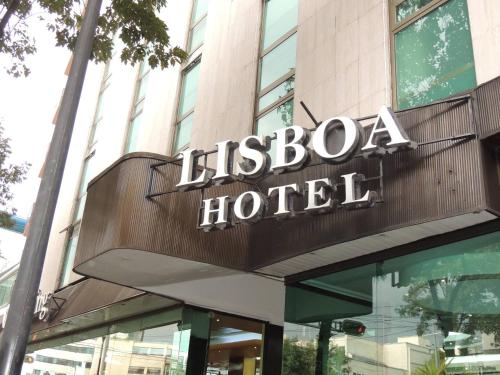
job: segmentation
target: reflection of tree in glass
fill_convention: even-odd
[[[470,45],[465,41],[469,32],[466,2],[454,0],[440,7],[413,23],[396,34],[398,75],[399,104],[401,108],[411,107],[448,96],[471,87],[471,82],[475,81],[473,69],[474,64]],[[425,5],[426,1],[416,1],[403,2],[404,7],[398,9],[398,20],[403,18]]]
[[[300,341],[296,339],[285,339],[283,349],[283,375],[340,375],[344,374],[349,364],[349,360],[346,355],[344,347],[334,346],[329,347],[328,352],[328,357],[326,373],[323,373],[322,368],[317,366],[317,345],[309,341]]]
[[[315,370],[316,350],[315,345],[311,342],[301,342],[295,339],[289,339],[285,338],[283,348],[283,375],[314,375]]]
[[[499,310],[500,285],[496,277],[489,283],[480,282],[488,279],[492,275],[469,275],[463,276],[448,277],[443,279],[422,281],[410,285],[406,294],[403,299],[405,304],[397,310],[401,317],[412,318],[420,318],[416,331],[417,335],[421,336],[432,331],[432,327],[436,323],[446,339],[451,332],[461,332],[471,336],[461,340],[464,346],[474,344],[474,335],[477,331],[487,334],[500,335],[500,314],[490,313],[492,309]],[[462,355],[467,355],[467,349],[462,349]],[[471,306],[474,306],[474,312],[470,311]],[[475,313],[480,311],[484,313]]]
[[[289,100],[277,107],[277,112],[280,116],[283,123],[283,127],[287,127],[292,125],[293,121],[293,100]],[[285,82],[285,90],[287,94],[293,90],[294,80],[294,75]]]

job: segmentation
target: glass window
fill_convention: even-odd
[[[17,275],[17,270],[15,273],[0,282],[0,307],[1,307],[8,304],[9,303],[12,292]]]
[[[210,338],[207,369],[206,375],[230,374],[258,375],[262,373],[261,365],[262,361],[263,335],[264,327],[262,323],[247,320],[230,316],[215,314],[211,323]]]
[[[272,136],[274,131],[281,128],[291,126],[293,123],[293,99],[291,99],[272,110],[257,120],[256,129],[257,135]],[[275,144],[275,140],[271,140],[271,148],[269,152],[272,161],[274,161],[276,153]]]
[[[193,11],[192,20],[192,24],[196,23],[206,15],[208,11],[208,7],[210,2],[210,0],[194,0]]]
[[[22,373],[27,374],[56,375],[107,375],[148,374],[183,375],[186,371],[190,331],[184,330],[181,322],[152,328],[143,327],[150,317],[116,324],[98,331],[85,332],[77,335],[73,342],[71,336],[53,340],[49,344],[45,344],[42,349],[27,354]],[[153,354],[149,349],[144,353],[135,353],[133,349],[137,345],[154,350],[159,349]],[[166,324],[162,319],[166,315],[161,313],[154,317],[156,324]],[[104,334],[100,337],[93,337],[100,333]],[[114,333],[107,334],[112,329]]]
[[[266,0],[265,3],[264,17],[263,48],[264,50],[277,40],[296,26],[298,19],[298,0]]]
[[[276,102],[290,93],[294,91],[294,83],[296,77],[292,76],[281,84],[266,94],[260,97],[258,104],[258,110],[259,112]]]
[[[78,224],[72,229],[72,233],[68,242],[67,242],[64,261],[61,275],[60,286],[66,286],[70,281],[71,275],[75,257],[78,240],[80,226]]]
[[[129,126],[128,141],[127,139],[126,149],[126,153],[128,153],[133,152],[137,150],[137,144],[140,128],[142,117],[142,112],[141,112],[133,118]]]
[[[190,53],[192,52],[202,45],[204,41],[205,32],[206,28],[206,17],[197,24],[191,30],[189,44],[188,52]]]
[[[190,111],[193,110],[196,102],[197,91],[197,87],[199,76],[200,64],[198,60],[188,71],[184,72],[182,83],[181,92],[178,111],[179,117],[183,117],[185,115]]]
[[[261,62],[261,71],[260,88],[263,89],[283,76],[295,69],[296,61],[296,33],[264,56]]]
[[[279,106],[263,116],[257,120],[257,135],[272,135],[275,130],[292,125],[293,121],[293,100],[289,100]]]
[[[399,22],[403,21],[406,18],[413,14],[426,5],[432,2],[434,0],[405,0],[396,6],[396,21]]]
[[[127,141],[125,147],[125,153],[133,152],[138,150],[137,146],[138,144],[138,136],[141,130],[142,118],[142,114],[145,98],[149,73],[149,66],[146,60],[141,62],[137,79],[134,100],[131,112],[131,119],[130,119],[127,137]]]
[[[395,52],[397,103],[399,109],[403,109],[426,104],[472,88],[476,85],[476,79],[471,38],[466,0],[450,0],[419,19],[395,34]]]
[[[352,373],[437,374],[474,374],[497,373],[500,368],[500,349],[494,339],[499,335],[500,299],[500,231],[467,240],[307,280],[287,288],[286,295],[285,331],[283,369],[283,375],[300,374],[308,375]]]
[[[183,120],[177,125],[176,137],[174,147],[175,153],[181,149],[185,146],[189,144],[190,140],[193,123],[194,114],[191,114]]]

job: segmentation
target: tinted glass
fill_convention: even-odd
[[[197,49],[197,48],[203,44],[206,26],[206,18],[200,22],[191,30],[189,46],[188,51],[188,53],[190,53]]]
[[[406,18],[413,14],[420,9],[426,5],[432,2],[434,0],[405,0],[396,7],[396,21],[399,22],[403,21]]]
[[[93,167],[94,155],[91,155],[85,159],[83,163],[82,173],[80,185],[79,190],[79,196],[80,196],[86,192],[88,185],[89,182],[93,176],[94,170],[93,172]]]
[[[289,93],[294,90],[294,83],[295,77],[293,76],[260,98],[258,104],[258,111],[260,111],[279,100],[281,98],[285,96]]]
[[[262,89],[269,85],[295,68],[296,62],[296,33],[289,38],[263,57],[261,61],[261,71],[260,88]]]
[[[191,114],[178,124],[176,130],[176,135],[174,147],[174,152],[179,151],[183,147],[187,145],[190,141],[193,122],[194,115]]]
[[[164,312],[151,316],[143,317],[139,319],[117,323],[110,327],[104,327],[98,330],[86,331],[70,336],[65,336],[45,343],[35,344],[39,349],[33,352],[28,352],[21,374],[32,375],[107,375],[140,374],[182,375],[186,373],[187,358],[189,346],[190,330],[183,329],[183,324],[166,320],[169,314]],[[115,332],[109,335],[109,331]],[[152,326],[157,328],[146,328]]]
[[[207,14],[208,8],[210,1],[211,0],[194,0],[193,14],[192,19],[192,24],[194,24],[200,20],[201,18]]]
[[[229,374],[254,375],[261,375],[261,370],[263,339],[263,324],[256,322],[220,314],[218,314],[213,317],[211,324],[207,371],[207,375]]]
[[[126,148],[126,153],[134,152],[138,150],[137,145],[138,137],[140,130],[141,123],[142,117],[142,112],[141,112],[132,120],[130,124],[127,143]]]
[[[67,285],[70,281],[73,266],[75,257],[78,240],[79,230],[79,225],[73,229],[73,233],[67,244],[66,249],[63,267],[61,277],[60,285],[63,286]]]
[[[402,109],[426,104],[466,90],[472,88],[476,85],[476,79],[467,5],[466,0],[451,0],[399,32],[395,36],[397,95],[398,108]]]
[[[352,373],[365,374],[385,373],[388,368],[395,374],[473,374],[498,373],[500,366],[500,282],[500,236],[499,232],[372,264],[308,280],[293,287],[288,287],[286,293],[286,318],[284,349],[283,375],[299,374],[310,375]]]
[[[0,282],[0,307],[5,305],[9,303],[11,294],[12,293],[12,289],[17,276],[17,272],[11,276]]]
[[[272,136],[274,131],[281,128],[291,126],[293,123],[293,99],[291,99],[272,110],[268,113],[257,120],[256,129],[256,135]],[[271,160],[275,160],[275,143],[274,139],[271,143],[271,148],[268,154],[271,156]]]
[[[264,22],[263,43],[263,49],[265,49],[278,39],[296,26],[298,18],[298,0],[265,0]]]
[[[77,200],[75,212],[74,222],[80,220],[83,216],[84,209],[87,195],[86,196],[86,193],[79,198]]]
[[[197,88],[198,81],[199,75],[200,63],[195,64],[189,71],[185,72],[183,79],[180,99],[178,113],[180,118],[183,116],[194,108],[196,102]]]

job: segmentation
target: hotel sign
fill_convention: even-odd
[[[188,149],[180,153],[182,164],[180,180],[176,187],[177,191],[185,191],[230,183],[236,181],[254,182],[271,173],[276,175],[305,168],[314,153],[323,163],[340,164],[349,161],[357,154],[367,158],[375,156],[382,157],[401,149],[416,149],[416,143],[410,140],[391,109],[384,106],[380,110],[366,141],[361,123],[348,117],[334,117],[322,122],[313,130],[294,125],[276,130],[272,137],[251,135],[238,142],[227,140],[216,143],[216,169],[200,168],[199,158],[207,154],[202,150]],[[258,222],[267,214],[277,219],[281,219],[295,216],[291,197],[299,195],[304,201],[305,212],[313,214],[330,212],[338,207],[351,208],[372,207],[377,198],[377,192],[369,190],[362,191],[361,184],[365,179],[364,175],[354,172],[341,175],[338,184],[329,177],[306,181],[303,186],[293,183],[269,188],[267,192],[249,190],[236,197],[223,196],[202,200],[200,225],[203,230],[224,229],[239,223],[248,224]],[[342,197],[337,196],[337,185],[344,185],[344,192]],[[272,138],[275,140],[273,161],[270,154]],[[268,212],[272,198],[275,202],[273,212]],[[330,139],[340,135],[342,139]]]

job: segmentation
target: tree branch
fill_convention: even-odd
[[[2,39],[4,35],[4,31],[9,21],[11,16],[15,13],[20,4],[21,0],[11,0],[4,15],[0,21],[0,39]]]

